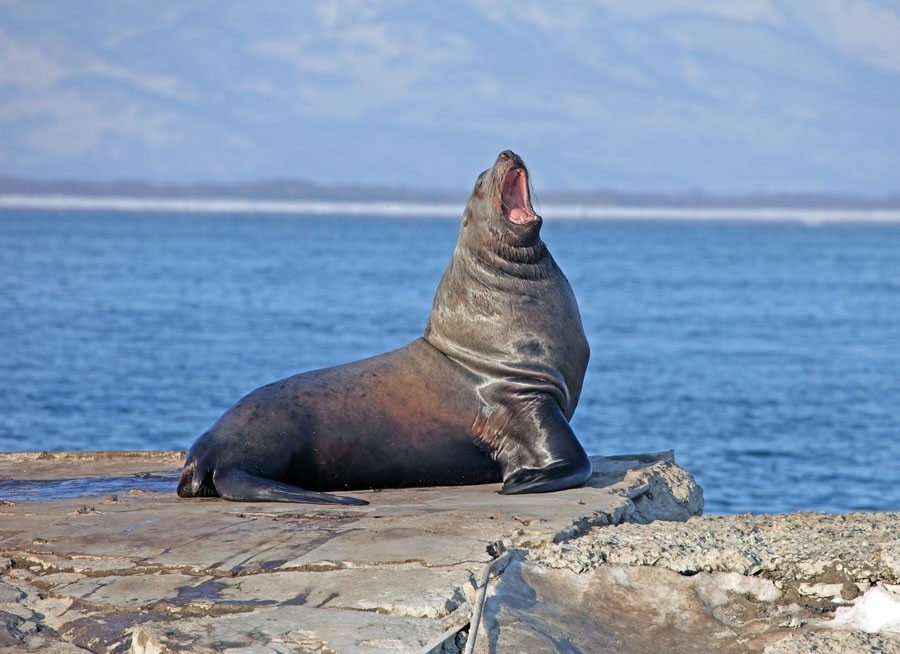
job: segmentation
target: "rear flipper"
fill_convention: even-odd
[[[196,474],[198,468],[194,465],[188,465],[185,469],[178,487],[178,495],[182,497],[203,497],[218,496],[230,501],[261,501],[351,505],[365,505],[369,502],[357,498],[340,496],[305,489],[275,480],[255,475],[237,468],[232,468],[224,470],[218,469],[209,477]]]
[[[225,499],[235,501],[261,501],[294,502],[322,504],[365,505],[369,502],[356,498],[339,496],[305,489],[278,481],[254,475],[239,469],[231,469],[223,472],[218,470],[213,474],[213,482],[220,496]]]

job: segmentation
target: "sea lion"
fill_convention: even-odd
[[[228,500],[366,504],[359,499],[322,492],[368,489],[475,484],[503,481],[501,493],[543,492],[581,486],[591,474],[591,464],[569,424],[580,394],[590,351],[571,287],[539,236],[542,220],[532,208],[528,172],[519,155],[505,150],[478,179],[465,209],[456,249],[437,289],[424,336],[399,349],[360,361],[299,374],[257,389],[240,400],[191,446],[177,490],[179,497],[220,496]]]

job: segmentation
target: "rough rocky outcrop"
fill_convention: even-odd
[[[669,454],[594,459],[596,471],[588,487],[544,495],[500,496],[495,485],[354,493],[372,502],[362,508],[177,499],[172,492],[182,457],[178,453],[0,454],[0,651],[93,652],[459,652],[467,641],[477,652],[560,651],[804,652],[809,651],[900,652],[892,623],[865,623],[870,616],[845,613],[876,603],[889,619],[898,573],[898,515],[700,517],[703,493]]]
[[[592,530],[577,539],[533,547],[523,561],[509,566],[491,591],[483,627],[491,641],[475,651],[559,651],[614,651],[621,654],[655,651],[787,654],[805,652],[857,654],[900,651],[900,513],[839,515],[807,514],[691,518],[686,522],[659,522],[645,525],[625,524]]]

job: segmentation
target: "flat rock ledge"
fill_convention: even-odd
[[[501,496],[496,485],[354,492],[371,503],[362,507],[227,502],[215,499],[178,499],[173,491],[184,454],[172,452],[0,453],[0,652],[259,652],[412,652],[451,654],[472,646],[474,652],[765,652],[900,652],[900,514],[883,514],[702,517],[702,490],[669,453],[593,458],[595,472],[587,487],[543,495]]]

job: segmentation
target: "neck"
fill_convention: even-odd
[[[524,242],[517,242],[506,230],[490,229],[488,233],[490,243],[485,246],[477,243],[460,243],[459,254],[465,254],[464,259],[486,265],[491,269],[509,277],[527,280],[543,279],[552,271],[552,259],[543,241],[537,236]]]

